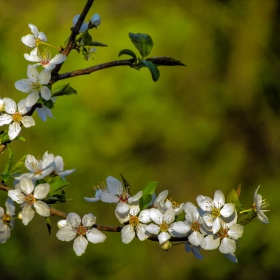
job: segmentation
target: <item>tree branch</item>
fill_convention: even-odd
[[[86,16],[88,13],[94,1],[95,0],[88,0],[76,24],[72,30],[72,32],[69,38],[68,42],[66,46],[62,51],[61,53],[65,55],[65,56],[69,56],[68,55],[72,49],[75,42],[77,36]],[[63,64],[63,62],[60,64],[56,65],[51,74],[52,78],[51,79],[50,84],[54,84],[52,83],[57,80],[56,77],[61,68]]]
[[[74,77],[77,76],[89,74],[93,72],[94,72],[108,68],[119,66],[129,66],[131,67],[133,65],[134,59],[129,59],[125,60],[121,60],[109,62],[93,66],[88,68],[77,70],[71,72],[60,74],[55,77],[54,78],[53,83],[59,80],[61,80]]]

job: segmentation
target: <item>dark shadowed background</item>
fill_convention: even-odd
[[[78,91],[78,95],[58,98],[53,113],[55,119],[48,119],[45,124],[35,115],[36,126],[21,131],[27,142],[13,141],[12,146],[16,160],[27,154],[42,156],[45,151],[64,157],[66,169],[77,168],[75,173],[68,177],[67,197],[73,199],[57,208],[66,212],[75,212],[81,215],[91,212],[97,216],[97,223],[118,225],[111,205],[99,203],[91,204],[84,200],[83,196],[94,197],[93,187],[110,175],[120,179],[119,172],[125,176],[136,193],[147,181],[159,180],[158,192],[168,188],[170,197],[179,202],[195,201],[197,195],[213,196],[215,190],[219,189],[226,193],[242,184],[241,202],[245,208],[251,206],[255,189],[261,184],[259,192],[270,201],[269,225],[263,225],[257,219],[247,226],[236,254],[239,264],[230,263],[218,250],[211,252],[202,252],[204,260],[200,261],[184,251],[184,246],[174,246],[167,252],[160,250],[156,242],[135,240],[127,246],[121,242],[120,234],[108,233],[105,243],[95,245],[89,244],[85,254],[77,258],[72,248],[74,242],[61,242],[55,237],[58,218],[52,217],[53,231],[49,237],[43,218],[37,215],[27,227],[17,220],[10,239],[0,246],[0,267],[1,279],[206,279],[274,279],[280,272],[279,207],[280,159],[280,58],[280,3],[276,0],[235,0],[230,1],[204,0],[143,1],[137,0],[107,1],[95,0],[87,19],[94,13],[99,13],[102,21],[98,29],[91,32],[95,40],[108,44],[108,48],[98,48],[93,60],[87,61],[73,51],[61,69],[62,73],[118,59],[119,51],[127,48],[135,50],[128,36],[129,32],[150,34],[154,41],[154,47],[150,56],[170,56],[182,60],[188,67],[160,67],[161,76],[158,82],[153,82],[147,69],[135,70],[128,67],[111,68],[88,75],[62,81],[56,84],[70,83]],[[30,50],[20,41],[21,37],[31,33],[27,23],[32,23],[47,35],[49,43],[62,47],[70,33],[73,17],[82,11],[85,1],[68,0],[54,1],[16,1],[0,0],[0,95],[18,101],[27,95],[15,89],[14,82],[26,77],[27,62],[22,55]],[[2,172],[7,156],[7,151],[0,158],[0,167]],[[7,196],[3,191],[0,195],[0,204],[3,208]]]

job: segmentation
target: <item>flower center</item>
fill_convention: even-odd
[[[105,183],[106,182],[102,182],[98,185],[93,187],[95,191],[98,191],[99,190],[103,192],[107,192],[107,187]]]
[[[43,52],[39,52],[38,50],[38,54],[37,54],[42,65],[46,65],[50,62],[51,58],[51,54],[50,50],[49,50],[45,48],[44,48]]]
[[[129,198],[128,193],[124,191],[123,191],[121,195],[119,197],[120,201],[125,202],[127,202]]]
[[[35,203],[36,199],[33,194],[28,194],[30,195],[26,195],[25,198],[25,202],[30,205],[33,205]]]
[[[214,219],[220,216],[220,209],[215,207],[213,207],[211,213],[211,215],[213,218]]]
[[[139,220],[137,216],[131,216],[129,220],[130,225],[134,227],[135,227],[139,224]]]
[[[200,230],[201,226],[199,222],[198,221],[194,221],[193,220],[191,229],[196,232],[198,232]]]
[[[161,233],[162,232],[167,232],[169,228],[169,225],[165,222],[163,222],[160,226]]]
[[[13,121],[17,123],[20,123],[22,120],[22,116],[19,112],[15,112],[12,116]]]
[[[32,92],[39,92],[41,90],[42,86],[39,82],[36,82],[32,83],[32,84],[30,88]]]
[[[87,231],[86,227],[85,227],[81,225],[79,226],[78,226],[76,230],[78,235],[85,235]]]
[[[164,201],[166,202],[170,202],[173,209],[179,208],[180,207],[180,203],[179,203],[175,201],[171,199],[173,198],[169,198],[168,200],[168,198]]]
[[[9,224],[11,221],[11,216],[8,214],[4,214],[2,218],[4,224]]]
[[[222,239],[229,236],[228,233],[228,229],[221,227],[218,233],[217,233],[220,238]]]

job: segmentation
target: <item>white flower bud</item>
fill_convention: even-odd
[[[18,219],[22,220],[22,212],[19,212],[18,215]]]
[[[100,25],[101,21],[100,16],[99,14],[95,14],[91,17],[90,21],[90,25],[93,27],[96,27]]]
[[[60,220],[59,222],[58,220],[57,227],[60,229],[65,226],[67,225],[66,220]]]

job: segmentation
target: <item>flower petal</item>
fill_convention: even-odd
[[[75,239],[73,244],[73,248],[77,256],[80,256],[85,253],[86,247],[87,249],[88,242],[86,238],[81,235],[79,236]]]
[[[201,245],[200,245],[202,249],[207,250],[213,250],[218,248],[220,244],[220,238],[216,236],[210,235],[209,235],[204,238],[204,239],[201,243]]]
[[[34,203],[34,207],[37,213],[42,216],[46,217],[50,216],[50,209],[49,207],[45,202],[41,201],[37,201]]]
[[[83,226],[88,227],[90,227],[96,223],[96,217],[91,213],[84,215],[83,220],[82,218],[82,222]]]
[[[68,214],[66,220],[68,225],[69,225],[74,228],[78,228],[76,227],[80,226],[81,222],[81,219],[79,215],[73,212],[72,212]]]
[[[65,226],[58,230],[58,233],[57,231],[56,236],[59,240],[64,241],[69,241],[73,240],[76,236],[77,235],[75,229],[74,231],[72,227],[65,225],[67,226]]]
[[[32,206],[27,206],[29,207],[24,207],[22,210],[21,214],[23,223],[24,225],[28,225],[28,224],[33,218],[35,213],[31,207]]]
[[[134,227],[130,226],[132,225],[127,225],[122,228],[121,233],[122,242],[126,244],[130,243],[134,238],[135,236],[135,232]]]
[[[43,184],[40,184],[36,186],[34,192],[34,196],[36,199],[40,199],[41,200],[45,198],[49,192],[50,190],[50,185],[47,183]]]
[[[32,193],[34,189],[34,184],[32,180],[31,179],[27,177],[24,177],[20,180],[19,185],[21,190],[27,195]]]
[[[102,232],[95,228],[91,228],[93,229],[88,230],[86,234],[88,240],[92,243],[97,244],[95,243],[100,243],[104,242],[106,238],[107,238],[105,234],[102,233]]]
[[[236,248],[236,242],[233,240],[229,238],[224,238],[221,240],[221,244],[219,248],[219,251],[224,254],[233,254],[235,252]]]

